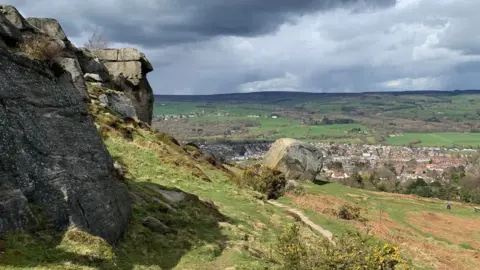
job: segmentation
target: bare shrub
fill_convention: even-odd
[[[84,43],[84,47],[90,50],[101,49],[108,48],[108,42],[104,37],[103,31],[100,28],[96,27],[90,36],[87,42]]]

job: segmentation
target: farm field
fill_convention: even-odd
[[[401,136],[397,136],[388,138],[386,142],[393,145],[406,145],[413,141],[418,140],[421,142],[416,145],[427,146],[465,146],[476,148],[480,147],[480,133],[450,133],[446,132],[444,133],[406,133]]]
[[[307,193],[302,196],[288,195],[278,201],[282,203],[300,209],[313,221],[336,235],[340,235],[350,230],[373,234],[378,238],[392,243],[400,248],[401,253],[407,257],[414,269],[480,269],[480,264],[480,213],[474,211],[472,205],[455,203],[450,211],[446,209],[444,200],[429,199],[408,195],[374,192],[352,188],[333,183],[322,183],[318,185],[311,183],[303,183]],[[365,221],[353,220],[344,220],[337,217],[338,209],[344,204],[357,205],[362,209],[361,216]]]
[[[154,127],[164,132],[169,133],[182,140],[244,140],[248,141],[263,140],[274,140],[281,137],[291,137],[308,141],[366,143],[376,143],[398,145],[409,145],[412,141],[420,140],[419,146],[443,146],[480,147],[480,141],[480,91],[422,91],[410,92],[339,94],[325,94],[280,92],[237,94],[228,94],[205,96],[156,96]],[[391,137],[400,133],[404,136]]]

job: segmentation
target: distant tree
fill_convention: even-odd
[[[419,139],[415,139],[411,141],[408,143],[409,148],[410,147],[411,148],[415,145],[420,144],[422,141]]]
[[[335,162],[331,162],[326,166],[330,169],[336,170],[340,170],[343,169],[343,165],[342,163],[338,161],[333,161]]]
[[[87,42],[84,43],[84,47],[85,47],[90,50],[106,48],[108,48],[108,42],[104,37],[103,31],[98,27],[96,27],[91,34]]]

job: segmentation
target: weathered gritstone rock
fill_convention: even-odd
[[[99,58],[112,76],[115,82],[112,88],[116,90],[123,91],[132,101],[134,105],[136,113],[139,119],[151,125],[154,98],[152,89],[146,77],[147,73],[153,70],[152,66],[146,58],[144,54],[133,48],[124,48],[122,49],[96,49],[91,51],[93,55]]]
[[[74,52],[77,50],[70,42],[67,38],[60,24],[55,19],[43,18],[32,18],[24,19],[15,7],[7,5],[0,5],[0,12],[4,17],[0,17],[0,36],[6,36],[2,33],[2,29],[9,29],[8,24],[1,18],[6,18],[8,23],[9,21],[15,30],[8,30],[11,32],[15,42],[10,42],[11,45],[23,39],[27,40],[31,39],[46,38],[51,39],[52,46],[57,46],[59,51],[64,51],[51,61],[57,63],[71,74],[74,85],[85,101],[90,101],[80,65]]]
[[[76,51],[77,60],[78,59],[83,72],[86,74],[95,74],[99,75],[102,80],[106,83],[111,81],[111,76],[108,70],[102,62],[86,48],[81,48]]]
[[[107,151],[82,102],[79,93],[74,89],[70,77],[66,72],[56,78],[38,62],[0,50],[0,178],[1,184],[0,191],[15,190],[17,196],[7,200],[9,203],[17,201],[15,208],[9,207],[9,219],[1,219],[0,233],[9,230],[26,230],[30,228],[33,220],[27,209],[27,204],[41,205],[43,211],[51,220],[56,229],[62,230],[71,225],[105,239],[111,243],[117,241],[126,229],[131,213],[130,197],[126,186],[115,179],[115,173],[112,159]]]
[[[288,180],[315,180],[316,177],[321,170],[323,165],[323,156],[322,151],[311,145],[294,139],[283,138],[276,141],[265,155],[263,160],[263,164],[271,169],[277,170],[283,172]]]
[[[34,31],[35,29],[28,22],[19,12],[14,6],[8,5],[0,5],[0,13],[4,14],[5,17],[11,22],[14,27],[20,31]]]
[[[123,118],[137,118],[133,104],[131,100],[122,93],[107,93],[99,96],[99,101],[106,106],[119,115]]]
[[[3,10],[0,10],[0,39],[1,39],[6,43],[10,45],[13,45],[22,40],[22,35],[19,29],[16,28],[1,11]],[[2,7],[1,5],[0,8]]]
[[[46,18],[38,18],[30,17],[25,20],[29,23],[29,24],[39,29],[49,36],[50,37],[61,40],[66,41],[68,40],[66,35],[63,29],[59,23],[56,19]]]

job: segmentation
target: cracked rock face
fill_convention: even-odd
[[[64,73],[57,78],[37,62],[0,49],[0,233],[13,230],[27,230],[36,224],[35,214],[30,211],[30,205],[39,205],[57,230],[62,230],[72,225],[90,233],[101,237],[111,243],[117,242],[126,229],[131,213],[130,198],[126,186],[115,178],[113,162],[83,104],[81,95],[74,88],[69,73]]]

